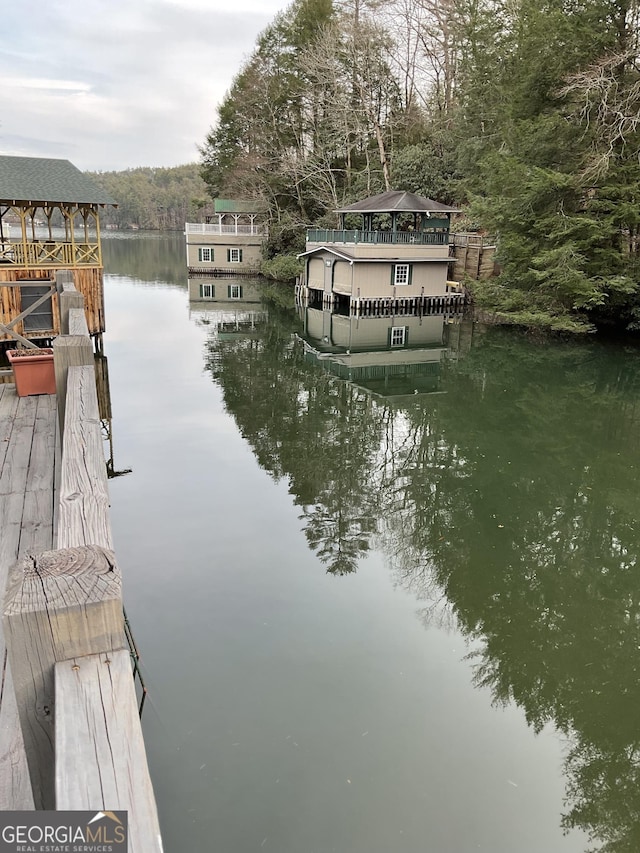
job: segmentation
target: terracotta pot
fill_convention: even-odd
[[[12,368],[18,397],[43,394],[56,394],[53,350],[49,348],[36,349],[8,350],[6,354]]]

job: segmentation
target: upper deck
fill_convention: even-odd
[[[62,240],[54,238],[50,239],[0,240],[0,265],[9,269],[19,268],[33,270],[90,267],[102,267],[102,262],[100,242],[97,238],[89,240]]]
[[[308,228],[306,238],[307,244],[325,245],[330,244],[343,244],[357,245],[362,244],[404,246],[447,246],[449,242],[449,230],[416,231],[412,230],[369,230],[347,229],[328,229]]]

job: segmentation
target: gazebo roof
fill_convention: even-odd
[[[337,210],[336,213],[397,213],[401,212],[434,214],[459,212],[457,208],[452,207],[425,197],[419,196],[411,192],[391,190],[363,200]]]
[[[66,160],[50,158],[0,156],[0,202],[11,204],[19,203],[44,204],[92,204],[117,206],[117,202],[91,179]]]

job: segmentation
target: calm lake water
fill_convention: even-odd
[[[582,853],[589,849],[631,853],[640,849],[640,578],[639,574],[640,350],[596,341],[544,344],[496,329],[406,324],[410,344],[423,343],[423,359],[404,367],[355,352],[357,342],[380,334],[375,325],[295,312],[287,289],[268,287],[260,294],[245,281],[243,303],[189,303],[182,236],[107,236],[104,245],[114,467],[134,471],[110,481],[115,544],[124,575],[126,606],[142,656],[149,697],[142,720],[167,853],[472,853]],[[345,334],[353,346],[351,359],[330,350]],[[300,340],[315,337],[315,354]]]

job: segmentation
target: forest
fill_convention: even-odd
[[[106,207],[100,215],[103,226],[114,226],[120,229],[184,230],[185,221],[200,221],[200,210],[212,203],[197,163],[165,168],[142,167],[118,172],[89,172],[89,176],[118,202],[118,208]]]
[[[271,219],[268,255],[297,254],[303,247],[305,224],[335,225],[335,208],[390,188],[410,190],[461,208],[453,227],[497,236],[500,275],[485,282],[469,282],[475,303],[503,320],[525,326],[567,331],[640,330],[640,53],[638,0],[295,0],[261,33],[212,120],[212,127],[201,147],[201,173],[211,195],[259,198],[268,204]]]

